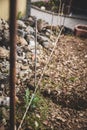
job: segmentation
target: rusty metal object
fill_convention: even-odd
[[[16,53],[15,55],[16,51],[16,16],[17,4],[17,0],[10,0],[10,130],[15,130],[15,85],[16,71]]]

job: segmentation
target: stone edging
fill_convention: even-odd
[[[31,7],[39,11],[53,15],[58,16],[58,14],[50,11],[40,9],[40,8],[33,5],[31,5]],[[87,18],[83,18],[75,16],[63,15],[62,16],[62,17],[73,18],[71,19],[75,18],[74,19],[87,20]],[[61,16],[60,14],[59,16]]]

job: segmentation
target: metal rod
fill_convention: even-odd
[[[29,16],[31,16],[31,0],[29,0]]]
[[[15,123],[16,125],[15,116],[15,86],[16,72],[16,16],[17,4],[17,0],[10,0],[10,130],[15,130],[15,125],[16,127]]]
[[[27,17],[31,16],[31,0],[27,0],[27,3],[26,8],[27,6],[26,11]]]
[[[36,67],[37,63],[37,19],[35,19],[36,26],[35,31],[35,73],[34,78],[35,82],[34,80],[34,85],[36,88],[36,73],[37,65]]]

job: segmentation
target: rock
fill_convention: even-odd
[[[45,48],[50,50],[52,46],[53,45],[49,42],[46,41],[40,44]]]
[[[45,34],[49,39],[51,34],[52,33],[47,32]]]
[[[2,20],[0,18],[0,24],[2,24]]]
[[[26,40],[28,43],[28,45],[31,38],[31,36],[30,35],[26,35]]]
[[[26,29],[26,32],[29,34],[33,35],[35,33],[34,29],[30,26],[29,25]]]
[[[28,65],[28,60],[27,59],[23,59],[22,63],[23,61],[23,65]]]
[[[64,26],[63,31],[62,29],[62,34],[74,34],[74,31],[73,30],[69,28]]]
[[[4,30],[2,29],[8,30],[9,29],[9,25],[8,24],[5,20],[1,19],[0,20],[0,30]]]
[[[0,47],[0,57],[1,59],[6,58],[10,59],[9,58],[9,51],[2,47]]]
[[[9,27],[8,23],[5,23],[4,28],[4,29],[8,30],[6,29],[9,29]]]
[[[83,56],[86,58],[87,58],[87,55]]]
[[[0,30],[2,30],[2,22],[0,18]]]
[[[40,44],[44,42],[48,42],[50,40],[45,36],[37,35],[37,39]]]
[[[25,21],[26,26],[27,25],[29,25],[33,27],[35,26],[35,20],[34,19],[36,18],[30,17]]]
[[[2,30],[0,30],[0,41],[2,41]]]
[[[40,32],[44,26],[43,27],[43,22],[40,18],[37,22],[37,30]]]
[[[48,24],[48,23],[41,19],[40,18],[37,22],[37,29],[40,33],[43,29],[44,28],[49,25]]]
[[[20,69],[23,70],[28,70],[29,68],[29,66],[22,65]]]
[[[2,24],[5,25],[6,23],[6,22],[3,18],[2,20]]]
[[[23,48],[23,51],[26,52],[30,51],[29,45],[25,45]]]
[[[35,127],[38,128],[39,124],[36,120],[35,123]]]
[[[23,21],[19,20],[17,20],[17,22],[18,28],[23,29],[21,28],[26,28],[26,26]]]
[[[16,39],[17,37],[17,45],[23,46],[28,45],[27,41],[23,38],[22,37],[18,37],[17,35]]]
[[[41,10],[45,10],[46,8],[43,6],[41,6]]]
[[[30,49],[34,49],[35,47],[35,41],[34,40],[30,40],[29,45]]]
[[[48,25],[44,27],[47,29],[51,29],[50,30],[59,32],[60,30],[59,26],[53,26],[55,25],[50,26],[52,25]]]
[[[9,106],[9,104],[10,98],[8,97],[1,96],[0,99],[0,106]]]
[[[27,33],[23,30],[21,29],[17,29],[17,35],[24,38]]]
[[[0,124],[0,130],[5,130],[5,126]]]
[[[21,56],[17,56],[17,62],[22,64],[23,57]]]
[[[9,30],[4,30],[3,36],[4,40],[8,42],[9,40]]]
[[[50,34],[54,34],[53,33],[50,29],[46,29],[46,32]]]

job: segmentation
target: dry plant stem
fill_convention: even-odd
[[[21,129],[23,123],[27,113],[34,98],[38,88],[39,88],[39,85],[43,77],[44,72],[45,72],[50,61],[52,57],[54,51],[56,47],[58,41],[62,32],[63,28],[64,27],[62,27],[56,40],[53,48],[47,63],[44,68],[42,72],[41,76],[36,87],[34,92],[31,97],[30,101],[27,107],[22,119],[18,129],[19,130]]]
[[[50,38],[52,34],[52,29],[54,16],[54,11],[52,14],[51,25],[51,31]]]
[[[60,22],[61,21],[61,18],[59,18],[59,16],[61,12],[61,0],[60,0],[60,4],[59,5],[58,15],[57,15],[57,25],[58,25],[58,21]],[[57,26],[57,28],[56,28],[56,34],[57,34],[58,26]],[[58,19],[60,19],[58,20]]]
[[[37,62],[37,19],[35,20],[36,24],[35,35],[35,69],[34,82],[34,86],[36,86],[36,72],[37,66],[36,68]]]
[[[38,87],[42,79],[44,72],[45,72],[48,65],[51,60],[53,53],[56,47],[58,41],[62,32],[63,28],[64,27],[62,27],[55,42],[54,46],[48,60],[47,61],[47,62],[43,70],[40,78],[38,82],[37,87]]]
[[[62,16],[65,14],[63,13],[64,11],[64,2],[62,5]],[[65,15],[62,20],[62,24],[64,27],[65,19]]]
[[[60,1],[59,10],[59,15],[60,17],[59,22],[60,27],[61,25],[61,8],[62,4],[61,0]]]

